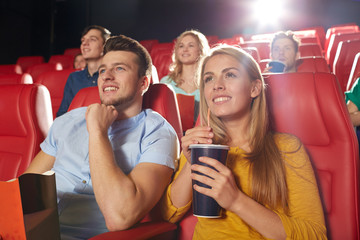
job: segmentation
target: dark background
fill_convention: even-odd
[[[157,39],[161,42],[167,42],[171,41],[184,31],[191,28],[198,29],[206,35],[216,35],[220,38],[228,38],[236,34],[249,34],[271,32],[281,30],[299,30],[307,27],[322,26],[326,29],[333,25],[347,23],[360,23],[360,2],[352,0],[285,0],[289,16],[282,18],[279,26],[268,26],[259,28],[257,20],[253,18],[250,6],[255,0],[0,0],[0,25],[1,29],[0,46],[0,64],[14,64],[19,56],[36,55],[42,55],[47,60],[52,54],[62,54],[66,48],[78,47],[80,43],[80,35],[84,27],[88,25],[97,24],[108,28],[113,35],[124,34],[138,40],[151,39]]]

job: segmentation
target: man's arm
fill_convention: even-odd
[[[347,108],[349,112],[351,121],[352,121],[352,123],[355,127],[360,125],[360,113],[358,108],[350,99],[347,103]]]
[[[38,173],[40,174],[45,172],[51,170],[53,166],[55,161],[55,157],[49,155],[42,151],[40,151],[33,160],[29,166],[24,173]]]
[[[118,167],[115,161],[112,147],[107,134],[107,129],[116,118],[117,114],[116,110],[111,106],[107,106],[95,104],[88,107],[86,115],[87,125],[89,133],[89,160],[91,177],[96,200],[105,219],[107,227],[110,231],[121,230],[127,229],[143,218],[155,205],[163,194],[165,187],[169,184],[173,170],[169,167],[153,163],[141,163],[136,166],[129,175],[125,175],[122,170]]]

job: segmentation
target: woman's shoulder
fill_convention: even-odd
[[[278,132],[274,134],[274,139],[280,151],[285,152],[293,152],[299,150],[303,144],[302,143],[300,139],[294,135],[286,133],[278,133]]]

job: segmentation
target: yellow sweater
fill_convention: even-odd
[[[316,181],[312,167],[307,154],[304,148],[296,137],[286,134],[275,134],[275,140],[283,156],[285,162],[286,174],[289,196],[289,206],[290,214],[286,215],[281,209],[277,209],[275,212],[281,219],[287,235],[287,239],[326,239],[326,229],[324,219],[323,210],[319,195]],[[265,239],[259,233],[252,229],[240,218],[235,214],[229,211],[223,210],[222,214],[223,218],[198,218],[198,222],[195,228],[193,239]],[[249,165],[247,160],[243,158],[244,151],[236,147],[232,147],[229,152],[226,165],[232,170],[236,181],[239,187],[245,194],[249,195]],[[171,184],[170,184],[164,197],[161,204],[164,218],[168,221],[173,222],[178,222],[191,206],[191,201],[186,206],[179,208],[173,206],[170,198]],[[187,161],[183,154],[181,154],[179,168],[174,177],[175,179]]]

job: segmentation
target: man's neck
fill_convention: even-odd
[[[87,65],[88,71],[91,76],[93,76],[93,74],[97,72],[100,64],[101,58],[97,59],[91,59],[87,61]]]

